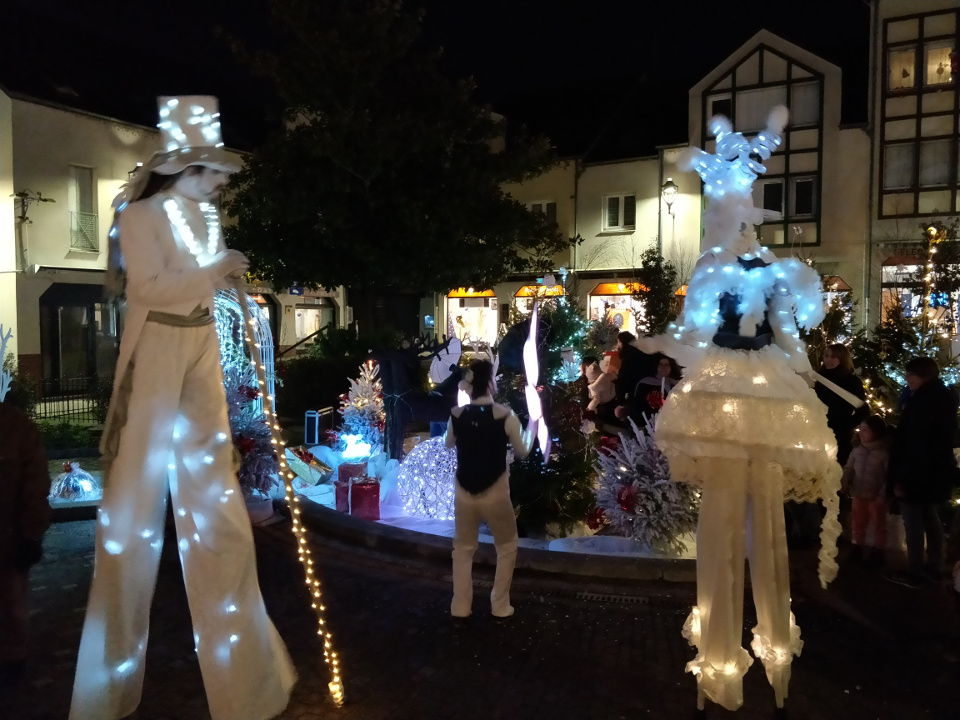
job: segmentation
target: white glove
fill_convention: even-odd
[[[249,267],[249,262],[245,255],[238,250],[228,249],[215,254],[209,266],[215,278],[227,278],[233,280],[241,279],[247,271]]]

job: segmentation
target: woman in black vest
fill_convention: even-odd
[[[507,445],[512,446],[515,457],[522,459],[529,455],[536,432],[536,422],[531,422],[526,433],[522,433],[519,419],[509,407],[493,403],[495,384],[491,362],[484,360],[473,360],[461,386],[472,396],[470,404],[453,409],[446,433],[446,447],[456,447],[458,462],[455,502],[455,533],[452,552],[454,593],[451,608],[452,618],[466,619],[472,612],[472,563],[478,540],[480,523],[485,521],[492,533],[497,554],[497,566],[491,597],[491,611],[494,618],[509,618],[515,611],[510,604],[509,593],[517,553],[518,537],[515,515],[510,497]]]

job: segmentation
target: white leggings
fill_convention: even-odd
[[[713,458],[711,462],[716,475],[703,483],[697,539],[697,584],[698,602],[684,628],[684,634],[698,649],[698,657],[687,665],[687,670],[695,674],[700,689],[708,698],[730,710],[735,710],[743,703],[742,679],[753,660],[741,646],[743,617],[744,557],[749,560],[752,592],[758,620],[750,648],[763,663],[780,707],[787,696],[792,657],[800,652],[802,642],[790,608],[789,571],[785,529],[782,468],[774,463],[754,463],[746,460]]]
[[[510,603],[509,595],[518,547],[518,534],[514,510],[510,499],[509,469],[489,489],[478,495],[472,495],[456,483],[455,498],[455,533],[452,552],[454,593],[451,605],[451,614],[459,618],[471,615],[473,598],[472,569],[473,557],[478,545],[479,527],[482,521],[486,521],[493,535],[497,556],[497,563],[494,584],[491,593],[491,611],[494,616],[503,617],[511,616],[514,610]]]
[[[199,661],[212,720],[267,720],[285,709],[296,675],[284,645],[266,613],[258,583],[252,533],[245,505],[234,471],[233,452],[226,409],[217,336],[213,325],[185,328],[147,322],[140,336],[131,363],[132,384],[126,421],[120,430],[119,451],[107,474],[97,530],[95,570],[80,648],[69,720],[115,720],[133,712],[140,703],[151,605],[163,540],[167,487],[171,494],[186,591],[192,618]]]

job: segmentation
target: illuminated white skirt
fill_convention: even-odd
[[[700,485],[705,474],[712,476],[709,463],[699,462],[708,458],[746,459],[756,462],[774,462],[783,467],[785,496],[789,499],[814,500],[822,496],[823,490],[838,487],[840,475],[835,438],[826,421],[826,409],[803,379],[788,367],[785,353],[775,345],[756,351],[734,350],[713,346],[705,352],[699,363],[689,368],[659,414],[656,431],[657,446],[669,457],[674,480]]]
[[[836,440],[826,421],[826,409],[806,382],[788,366],[785,353],[778,346],[772,345],[760,350],[750,351],[711,347],[686,372],[684,378],[669,396],[658,417],[655,436],[658,447],[669,458],[672,479],[701,486],[705,479],[717,479],[717,459],[740,460],[754,464],[774,463],[782,468],[784,500],[823,501],[827,512],[821,529],[820,578],[824,585],[836,575],[836,539],[841,530],[837,518],[841,469],[836,460]]]

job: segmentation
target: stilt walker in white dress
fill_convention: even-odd
[[[265,610],[258,582],[251,527],[237,479],[213,314],[213,290],[241,276],[249,264],[241,252],[225,249],[215,199],[236,167],[223,150],[216,97],[160,98],[161,151],[139,171],[117,202],[117,220],[111,231],[110,281],[125,278],[126,314],[115,385],[101,447],[106,463],[104,494],[98,517],[95,570],[79,653],[70,720],[116,720],[134,712],[141,700],[150,610],[164,533],[168,489],[172,500],[180,554],[199,661],[212,720],[267,720],[284,711],[296,676],[286,649]]]
[[[636,343],[645,352],[662,351],[686,367],[685,376],[669,396],[658,418],[655,440],[669,460],[673,480],[699,485],[702,493],[697,540],[698,601],[682,632],[699,652],[686,668],[697,677],[700,709],[707,698],[733,711],[743,703],[742,678],[754,659],[741,647],[745,556],[749,562],[752,590],[758,621],[750,647],[763,664],[780,708],[787,696],[792,659],[803,648],[791,609],[783,500],[823,501],[827,513],[822,526],[819,576],[824,586],[835,577],[839,475],[834,436],[827,425],[825,410],[812,389],[813,372],[797,327],[815,327],[824,315],[820,277],[798,259],[780,259],[758,243],[754,226],[763,222],[763,211],[753,207],[750,187],[779,143],[788,112],[783,107],[772,110],[767,128],[750,141],[733,131],[726,117],[713,118],[710,129],[718,148],[714,156],[694,148],[680,163],[701,174],[709,204],[704,220],[706,250],[697,262],[687,293],[683,315],[665,336],[641,338]]]

